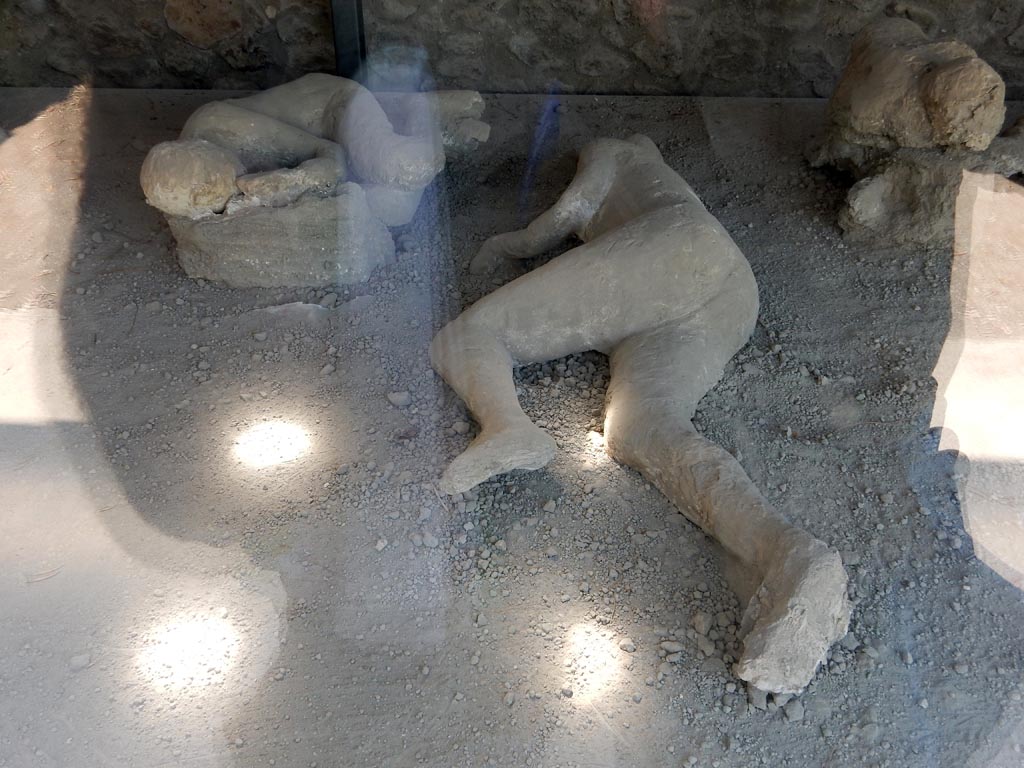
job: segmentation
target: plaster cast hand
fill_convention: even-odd
[[[488,274],[494,272],[505,259],[515,258],[516,256],[511,247],[518,233],[513,232],[499,234],[491,237],[485,241],[476,255],[471,261],[469,269],[472,274]]]
[[[578,217],[573,215],[574,211],[566,211],[557,205],[542,214],[524,229],[493,236],[487,240],[471,263],[470,270],[472,274],[481,274],[493,272],[504,259],[527,259],[539,256],[564,241],[573,233]]]

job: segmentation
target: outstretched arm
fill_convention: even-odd
[[[585,151],[580,156],[576,176],[557,202],[528,225],[525,229],[493,236],[486,241],[470,264],[470,271],[475,274],[491,272],[505,259],[519,259],[535,257],[557,245],[584,228],[600,207],[614,178],[615,158],[611,154]]]

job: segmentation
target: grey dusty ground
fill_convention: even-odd
[[[356,288],[329,290],[230,290],[185,278],[172,259],[170,234],[137,188],[138,167],[151,144],[173,137],[195,106],[224,93],[0,90],[0,204],[5,216],[0,243],[0,766],[757,766],[1017,766],[1022,761],[1022,594],[977,558],[957,501],[963,464],[937,449],[932,372],[950,325],[950,253],[846,248],[833,222],[846,182],[808,169],[801,152],[821,123],[823,102],[628,98],[490,97],[491,143],[449,167],[399,241],[399,260]],[[428,368],[427,346],[434,332],[468,303],[528,264],[480,280],[466,277],[467,262],[485,236],[519,226],[552,202],[574,171],[569,152],[597,134],[621,136],[647,132],[738,241],[759,276],[762,300],[760,327],[698,412],[698,426],[741,459],[754,481],[797,522],[844,553],[856,606],[850,631],[806,694],[786,702],[750,695],[730,673],[740,607],[719,551],[637,475],[607,460],[599,432],[607,362],[591,353],[519,371],[524,407],[557,441],[561,452],[547,469],[486,484],[468,499],[440,497],[433,482],[474,433],[462,405]],[[299,455],[287,461],[245,453],[249,437],[269,433]]]

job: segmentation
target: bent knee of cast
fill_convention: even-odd
[[[445,158],[438,138],[431,136],[406,136],[396,133],[384,110],[369,91],[360,88],[341,108],[335,133],[337,141],[345,147],[355,171],[361,181],[398,186],[407,189],[424,188],[443,169]]]
[[[429,358],[433,367],[440,372],[443,372],[452,340],[451,322],[438,332],[433,338],[429,347]]]
[[[464,314],[445,325],[432,339],[429,350],[429,357],[434,368],[442,373],[453,364],[453,360],[459,356],[459,351],[465,348],[467,337],[473,332]]]
[[[433,367],[444,375],[446,370],[452,370],[472,359],[486,359],[494,363],[501,363],[512,367],[513,361],[505,341],[476,309],[475,305],[466,310],[437,333],[430,345],[430,357]]]
[[[635,390],[613,389],[605,412],[604,435],[609,454],[618,460],[631,465],[648,464],[652,455],[664,452],[665,446],[674,443],[694,430],[690,420],[695,409],[695,404],[681,398],[671,397],[647,397]]]

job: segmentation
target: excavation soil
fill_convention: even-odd
[[[312,290],[232,289],[187,278],[175,262],[171,233],[137,188],[138,169],[150,145],[174,137],[195,107],[226,93],[7,90],[0,105],[0,201],[9,218],[0,236],[0,480],[2,600],[0,765],[315,766],[1014,766],[1020,764],[1024,606],[1020,591],[983,562],[966,529],[958,491],[970,464],[939,448],[933,371],[958,307],[950,305],[951,251],[845,246],[834,221],[850,181],[808,169],[803,151],[823,123],[824,101],[488,96],[492,140],[474,154],[451,161],[408,228],[398,232],[398,258],[363,285]],[[803,696],[766,698],[731,675],[746,585],[716,547],[637,474],[608,460],[599,430],[608,375],[607,360],[593,352],[518,371],[524,409],[556,439],[559,454],[547,468],[490,481],[465,498],[440,495],[435,481],[475,434],[463,405],[431,370],[426,352],[433,333],[475,299],[538,263],[510,264],[491,277],[469,277],[467,263],[486,236],[522,226],[554,201],[575,170],[572,152],[597,135],[624,137],[639,130],[651,136],[736,240],[757,273],[762,305],[758,329],[698,410],[697,427],[736,456],[766,495],[804,528],[841,551],[851,577],[852,626]],[[270,450],[249,438],[270,433]]]

